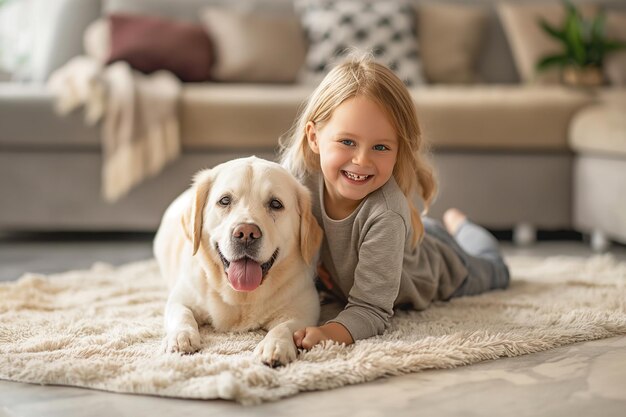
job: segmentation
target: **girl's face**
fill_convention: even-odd
[[[326,210],[332,218],[331,212],[337,213],[336,218],[343,218],[350,214],[367,195],[384,185],[391,177],[396,160],[399,145],[396,132],[386,115],[377,103],[366,97],[358,96],[347,100],[335,109],[330,119],[321,126],[309,122],[305,128],[310,149],[320,156],[321,169],[325,180],[325,190]]]

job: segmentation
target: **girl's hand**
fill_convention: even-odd
[[[308,350],[325,340],[331,340],[348,345],[354,343],[352,336],[344,326],[338,323],[333,322],[317,327],[308,327],[299,330],[294,333],[293,338],[294,342],[298,348],[302,348]]]

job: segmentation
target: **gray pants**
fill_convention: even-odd
[[[459,227],[455,236],[450,235],[442,223],[431,218],[423,217],[423,221],[426,232],[451,246],[459,256],[469,272],[467,277],[456,291],[452,294],[451,298],[469,295],[474,295],[497,289],[504,289],[509,285],[510,275],[507,267],[498,248],[498,242],[487,230],[467,220]]]

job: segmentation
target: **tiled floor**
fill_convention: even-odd
[[[81,416],[125,416],[218,415],[226,417],[235,415],[286,416],[432,416],[564,416],[624,416],[626,408],[626,336],[572,345],[536,354],[485,362],[475,365],[449,370],[430,371],[327,391],[306,393],[274,403],[248,408],[224,401],[193,401],[111,393],[68,387],[48,387],[0,381],[0,417]],[[88,267],[97,260],[116,264],[151,257],[151,235],[76,235],[75,236],[29,236],[18,238],[0,238],[0,280],[13,280],[26,271],[48,273]],[[591,255],[589,248],[580,242],[543,242],[529,248],[521,249],[508,244],[503,245],[505,254],[525,254],[543,256],[562,254],[585,257]],[[626,261],[626,248],[622,246],[611,250],[616,257]]]

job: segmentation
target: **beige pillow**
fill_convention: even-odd
[[[545,33],[538,22],[541,17],[553,25],[560,26],[565,16],[565,11],[562,4],[556,2],[550,4],[532,3],[528,4],[510,3],[498,3],[498,12],[508,40],[510,45],[517,69],[522,80],[526,82],[549,83],[560,83],[560,71],[556,68],[537,73],[535,69],[538,61],[546,55],[561,52],[561,44]],[[591,16],[595,14],[598,6],[587,4],[581,7],[582,15]]]
[[[85,31],[83,38],[83,45],[87,55],[97,60],[102,64],[106,63],[110,53],[111,44],[110,27],[108,19],[104,18],[100,18],[90,24]]]
[[[626,86],[626,50],[621,50],[611,54],[606,58],[604,72],[610,84],[620,86]],[[608,38],[615,39],[626,43],[626,13],[622,12],[611,11],[607,13],[606,29]]]
[[[303,33],[298,20],[295,16],[282,16],[254,15],[250,13],[222,8],[206,8],[201,13],[201,19],[213,44],[215,52],[215,63],[212,73],[212,78],[219,81],[258,82],[293,82],[304,61],[306,50]]]
[[[479,80],[475,67],[485,33],[488,15],[484,8],[477,6],[467,6],[451,4],[423,3],[418,7],[418,36],[425,75],[430,82],[439,83],[471,83]]]

